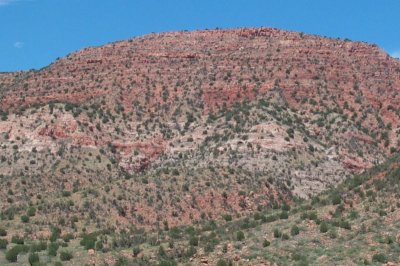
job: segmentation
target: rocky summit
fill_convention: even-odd
[[[186,239],[181,235],[186,230],[199,230],[195,226],[210,226],[204,232],[221,229],[219,223],[233,223],[222,228],[234,231],[232,238],[239,238],[237,220],[259,214],[254,221],[263,221],[261,212],[283,208],[286,215],[301,202],[308,202],[335,189],[334,196],[321,197],[330,203],[336,195],[347,195],[348,191],[337,193],[336,186],[356,176],[365,175],[398,152],[400,119],[400,60],[393,58],[375,45],[267,28],[245,29],[187,31],[153,34],[74,52],[39,70],[0,74],[0,207],[1,215],[0,228],[8,228],[3,240],[11,243],[12,237],[23,236],[31,241],[53,238],[69,237],[71,241],[91,241],[102,244],[87,248],[96,254],[75,263],[82,265],[92,258],[99,266],[101,260],[118,261],[108,250],[135,246],[133,261],[145,261],[144,265],[155,263],[154,253],[160,252],[166,262],[175,246],[163,247],[171,239]],[[198,265],[209,263],[206,243],[203,252],[180,257],[180,263],[191,261]],[[219,239],[215,246],[228,250],[229,258],[241,261],[246,252],[236,254],[226,240]],[[162,247],[162,251],[142,252],[144,245]],[[189,232],[191,247],[201,246],[198,239]],[[257,253],[255,265],[277,259],[262,258]],[[368,174],[368,180],[380,180],[373,174]],[[324,205],[323,213],[328,215],[331,210]],[[391,173],[387,167],[380,178]],[[153,239],[153,232],[158,232],[157,239]],[[278,232],[275,238],[282,239]]]

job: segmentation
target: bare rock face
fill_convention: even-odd
[[[260,206],[290,200],[293,195],[306,198],[338,183],[351,173],[363,171],[380,162],[398,149],[400,118],[400,61],[392,58],[375,45],[326,38],[268,28],[253,29],[211,30],[154,34],[97,47],[87,48],[69,55],[40,70],[14,73],[0,73],[0,143],[3,154],[0,161],[0,174],[9,177],[42,177],[31,189],[35,192],[49,189],[48,199],[67,189],[71,191],[108,185],[115,194],[125,190],[111,206],[96,210],[103,217],[110,217],[105,223],[118,223],[121,228],[131,223],[152,226],[165,220],[171,225],[188,223],[205,213],[211,217],[227,213],[244,213],[254,211]],[[21,193],[16,200],[22,204],[24,197]],[[3,208],[9,207],[10,203],[2,203]]]
[[[166,144],[162,137],[158,136],[153,139],[149,140],[131,143],[124,143],[116,142],[112,143],[113,147],[119,152],[121,156],[121,160],[120,164],[125,170],[138,172],[142,172],[147,169],[150,164],[161,154],[163,153]],[[139,153],[143,155],[135,159],[135,153]]]
[[[65,116],[60,119],[56,122],[58,123],[54,125],[45,125],[43,128],[39,130],[38,134],[41,136],[45,136],[57,139],[68,138],[77,130],[77,123],[70,114],[69,116]]]

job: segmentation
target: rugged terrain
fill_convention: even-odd
[[[104,230],[118,234],[143,230],[153,232],[230,217],[234,220],[279,206],[291,206],[300,199],[308,200],[353,176],[383,162],[398,151],[398,130],[400,122],[400,61],[391,57],[375,45],[303,34],[267,28],[251,29],[211,30],[154,34],[75,52],[40,70],[14,73],[0,73],[0,166],[1,226],[9,228],[8,236],[19,235],[31,239],[44,239],[54,234],[55,227],[63,234],[79,238],[82,234]]]

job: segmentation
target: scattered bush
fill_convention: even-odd
[[[23,245],[24,244],[24,240],[23,238],[16,235],[15,235],[13,236],[12,237],[11,242],[15,244]]]
[[[90,249],[94,249],[95,248],[95,244],[97,240],[97,236],[94,234],[86,234],[88,235],[83,235],[83,239],[80,241],[80,245],[84,246],[86,250]]]
[[[339,225],[339,227],[349,230],[351,230],[351,226],[349,222],[345,220],[342,220]]]
[[[223,219],[228,222],[231,221],[232,221],[232,216],[228,214],[224,215],[223,214]]]
[[[289,216],[287,211],[282,211],[280,214],[279,218],[282,219],[288,219]]]
[[[52,231],[52,233],[49,239],[52,242],[54,242],[60,237],[61,231],[59,228],[55,227],[53,227],[51,231]]]
[[[284,211],[290,211],[291,207],[289,205],[285,204],[283,204],[281,209]]]
[[[8,260],[10,262],[17,262],[18,255],[20,251],[19,250],[16,245],[14,248],[12,248],[6,252],[5,256],[6,260]]]
[[[255,213],[253,217],[255,221],[256,219],[256,221],[259,220],[265,219],[263,215],[257,212],[258,213]]]
[[[161,266],[176,266],[177,264],[175,261],[171,260],[161,260],[158,265]]]
[[[21,217],[21,221],[24,223],[28,223],[29,221],[29,217],[26,215],[22,215]]]
[[[332,196],[332,203],[333,205],[337,205],[341,203],[341,197],[339,193],[334,193]]]
[[[266,217],[265,222],[265,223],[269,223],[273,222],[277,220],[277,216],[274,215],[270,215]]]
[[[21,253],[25,253],[29,251],[29,247],[24,245],[16,245],[6,252],[5,257],[9,262],[17,262],[18,256]]]
[[[48,247],[48,254],[49,256],[53,256],[53,257],[57,256],[57,251],[59,247],[58,243],[53,242],[49,244]]]
[[[220,259],[219,261],[218,259],[217,266],[228,266],[229,265],[227,261],[223,259]]]
[[[136,257],[140,254],[141,250],[139,246],[135,246],[132,251],[133,256]]]
[[[192,236],[189,241],[189,245],[194,246],[198,246],[198,238],[194,236]]]
[[[8,244],[8,241],[5,239],[0,239],[0,249],[6,249]]]
[[[385,263],[387,262],[387,258],[385,254],[381,253],[376,253],[378,254],[374,254],[372,258],[372,261],[381,263]]]
[[[47,243],[45,241],[41,241],[37,243],[33,243],[30,248],[30,250],[32,253],[37,252],[39,252],[47,249]]]
[[[39,262],[39,257],[37,253],[31,253],[29,256],[28,260],[31,266],[32,265],[33,265]]]
[[[224,244],[222,248],[222,252],[225,253],[229,252],[228,251],[228,245],[226,244]]]
[[[321,233],[325,233],[328,232],[328,226],[326,222],[322,222],[320,225],[320,231]]]
[[[335,229],[336,228],[331,228],[331,230],[329,230],[328,234],[331,239],[333,239],[337,238],[337,233]]]
[[[299,234],[300,232],[299,227],[295,225],[293,225],[291,229],[291,235],[294,236]]]
[[[190,258],[194,256],[197,252],[196,248],[194,246],[190,246],[186,251],[184,255],[186,258]],[[204,249],[205,252],[212,252],[214,250],[214,246],[211,244],[207,244],[205,248]],[[211,249],[210,247],[211,245]]]
[[[102,241],[98,241],[98,243],[97,241],[95,247],[97,251],[99,251],[103,250],[104,246]]]
[[[245,236],[243,232],[241,231],[239,231],[236,233],[236,237],[237,241],[243,241],[245,238]]]
[[[285,233],[283,234],[282,235],[282,240],[288,240],[289,239],[289,235]]]
[[[63,261],[70,261],[73,257],[72,253],[68,251],[61,251],[60,254],[60,260]]]
[[[74,238],[73,234],[65,234],[64,236],[63,234],[62,240],[63,238],[64,242],[68,242],[67,243],[71,241],[73,238],[74,240]]]
[[[0,236],[6,236],[7,235],[7,231],[3,228],[0,228]]]
[[[31,206],[28,210],[27,213],[27,215],[31,217],[36,215],[36,209],[35,208]]]
[[[124,256],[119,256],[115,264],[113,265],[116,266],[123,266],[128,265],[128,261],[127,258],[123,257]]]
[[[283,235],[282,234],[279,229],[274,229],[274,232],[273,233],[275,238],[279,238]]]
[[[312,211],[310,212],[303,212],[301,215],[301,219],[307,219],[316,221],[318,218],[317,212],[316,211]]]

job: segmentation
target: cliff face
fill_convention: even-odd
[[[214,30],[155,34],[75,52],[38,71],[0,74],[0,99],[2,143],[4,154],[0,166],[0,173],[8,177],[42,175],[42,180],[32,188],[38,190],[50,184],[53,192],[93,186],[102,186],[111,180],[128,180],[124,188],[139,195],[136,199],[125,198],[118,206],[125,212],[116,214],[114,208],[97,211],[121,218],[126,225],[144,218],[148,224],[155,224],[165,211],[165,218],[177,224],[195,219],[205,210],[215,215],[222,212],[244,212],[252,210],[260,204],[270,204],[276,200],[290,200],[292,195],[307,197],[337,183],[351,173],[361,171],[382,160],[397,149],[400,108],[400,61],[392,58],[374,45],[337,40],[266,28],[254,29]],[[161,192],[166,194],[162,204],[169,205],[163,210],[143,198],[144,193],[156,198]],[[221,197],[222,191],[231,191],[234,195]],[[184,218],[177,218],[176,213],[184,213]],[[16,200],[23,203],[23,194]],[[181,190],[172,194],[171,188]]]

